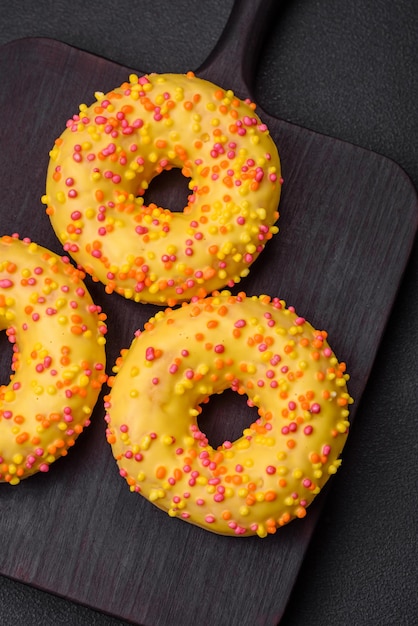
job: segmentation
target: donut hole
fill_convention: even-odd
[[[0,331],[0,385],[3,385],[7,386],[10,382],[10,378],[13,373],[11,367],[13,355],[13,345],[9,341],[4,329]]]
[[[212,395],[207,403],[202,405],[202,413],[198,416],[197,421],[199,429],[205,434],[211,446],[215,449],[226,441],[233,442],[243,436],[243,431],[247,428],[259,418],[257,406],[250,407],[247,403],[247,396],[239,394],[229,389],[228,389],[217,395]]]
[[[189,188],[189,183],[191,179],[184,176],[180,168],[174,167],[172,169],[163,171],[151,180],[143,196],[145,206],[153,203],[160,207],[168,209],[173,212],[183,212],[188,203],[188,199],[191,192]]]

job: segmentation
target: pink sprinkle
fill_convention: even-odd
[[[235,322],[234,326],[237,328],[242,328],[246,326],[246,321],[242,319],[241,319],[236,322]]]
[[[223,353],[225,349],[224,345],[220,344],[219,344],[214,347],[214,351],[218,354],[219,354]]]
[[[1,280],[0,281],[0,287],[5,289],[13,287],[14,284],[13,281],[12,281],[8,279],[3,279]]]
[[[155,358],[155,352],[153,347],[148,347],[146,350],[146,355],[145,357],[147,361],[153,361]]]
[[[303,431],[305,435],[311,435],[313,431],[313,427],[310,425],[308,425],[304,427],[304,431]]]
[[[205,516],[205,521],[208,523],[214,523],[216,520],[214,516],[212,515],[209,515]]]

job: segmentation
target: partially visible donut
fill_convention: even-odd
[[[340,464],[339,457],[347,437],[350,397],[347,388],[348,375],[344,363],[339,363],[327,341],[327,332],[316,330],[282,301],[265,296],[251,297],[216,294],[209,298],[197,299],[176,309],[158,312],[135,337],[130,348],[122,352],[114,370],[116,375],[109,380],[112,389],[106,399],[107,437],[120,471],[132,491],[140,493],[169,514],[220,534],[238,536],[256,535],[264,537],[295,518],[304,518],[308,506]],[[258,419],[243,431],[242,437],[233,442],[227,441],[214,450],[196,421],[211,394],[218,394],[228,388],[247,396],[249,404],[258,407]]]
[[[93,302],[83,281],[84,274],[71,265],[68,258],[63,258],[27,239],[21,240],[14,236],[2,236],[0,240],[0,330],[5,330],[9,341],[13,344],[12,372],[9,384],[0,386],[0,481],[16,485],[23,479],[37,472],[47,472],[51,463],[66,454],[84,428],[89,424],[92,411],[105,378],[105,316]]]
[[[44,201],[53,227],[64,248],[89,274],[106,285],[106,290],[136,301],[173,305],[197,295],[201,296],[227,285],[231,286],[247,275],[250,266],[276,231],[281,184],[279,155],[267,127],[256,114],[254,104],[237,98],[233,93],[189,73],[185,75],[170,74],[130,75],[129,81],[105,95],[96,93],[97,101],[90,106],[81,105],[79,113],[72,117],[51,151]],[[179,167],[186,178],[190,178],[188,203],[182,214],[151,204],[145,207],[143,195],[151,180],[160,172]]]

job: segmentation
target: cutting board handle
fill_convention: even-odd
[[[280,0],[235,0],[231,13],[224,29],[216,45],[206,60],[195,73],[199,76],[205,78],[227,89],[231,89],[241,98],[249,97],[253,99],[252,93],[255,80],[258,58],[267,30],[273,21],[273,15],[281,4]]]

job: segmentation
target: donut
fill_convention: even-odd
[[[28,239],[19,239],[17,235],[0,237],[0,329],[5,331],[13,351],[10,382],[0,386],[0,482],[16,485],[23,479],[37,472],[46,472],[55,460],[66,455],[90,420],[91,414],[105,379],[105,316],[93,302],[83,281],[84,274],[70,264],[68,257],[61,257]]]
[[[346,366],[338,360],[328,344],[326,332],[316,330],[283,301],[276,298],[219,292],[203,299],[197,298],[177,308],[160,311],[134,336],[131,346],[120,353],[109,381],[110,391],[105,397],[106,436],[119,470],[132,492],[137,492],[170,515],[221,535],[266,537],[295,518],[303,518],[309,505],[341,463],[340,457],[349,429],[349,406],[353,401],[348,392]],[[248,405],[255,407],[257,417],[236,441],[225,441],[214,449],[199,426],[198,418],[211,395],[222,393],[227,388],[247,397]]]
[[[45,194],[42,198],[53,227],[66,252],[96,280],[104,284],[108,293],[115,292],[134,301],[169,306],[237,283],[248,274],[249,268],[278,229],[276,225],[281,188],[280,163],[278,152],[266,126],[255,112],[255,104],[190,73],[186,74],[153,74],[140,77],[133,75],[119,87],[106,94],[96,93],[96,101],[90,106],[80,105],[79,112],[71,118],[50,152]],[[187,180],[190,192],[183,212],[171,211],[154,203],[144,204],[144,194],[152,179],[162,172],[178,167]]]

